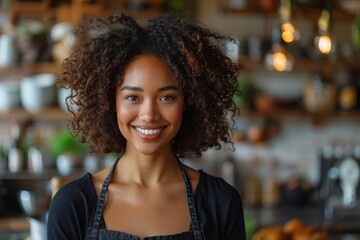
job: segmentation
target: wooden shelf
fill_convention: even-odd
[[[15,119],[19,120],[32,119],[38,121],[65,121],[71,118],[71,114],[64,111],[59,107],[51,107],[35,112],[29,112],[22,108],[15,109],[5,112],[0,112],[0,119],[3,120],[10,120]]]
[[[146,20],[153,18],[163,13],[163,11],[159,9],[146,9],[142,10],[136,9],[122,9],[121,11],[125,14],[126,14],[133,17],[139,21]]]
[[[33,74],[46,72],[55,73],[59,73],[60,69],[60,67],[57,63],[51,62],[40,62],[42,63],[26,64],[25,64],[20,67],[22,72],[25,74]]]
[[[69,176],[62,176],[58,171],[56,168],[48,168],[43,170],[43,171],[39,173],[29,172],[29,171],[25,169],[19,172],[15,173],[10,172],[6,170],[1,171],[0,174],[0,179],[3,181],[16,181],[20,182],[27,181],[32,181],[35,183],[40,183],[44,181],[48,181],[52,179],[54,177],[65,177],[72,178],[74,179],[82,176],[86,172],[81,168],[74,168]]]
[[[299,107],[288,107],[286,108],[276,108],[268,112],[264,113],[254,111],[245,109],[240,109],[239,117],[257,118],[261,117],[275,119],[282,119],[295,118],[302,119],[306,118],[324,120],[335,119],[339,119],[360,120],[360,110],[342,111],[335,111],[330,113],[318,114],[310,113],[303,109]]]
[[[24,234],[30,231],[30,226],[28,221],[25,216],[13,217],[14,216],[6,218],[1,218],[0,221],[0,238],[3,239],[8,239],[5,237],[9,237],[9,234],[12,233],[17,233],[18,236],[20,232],[21,233],[24,232]],[[4,234],[7,233],[6,235]]]
[[[307,18],[316,19],[316,20],[320,17],[322,9],[312,8],[301,8],[301,9],[294,11],[293,12],[293,17],[296,18]],[[335,21],[352,21],[355,19],[356,15],[352,13],[350,13],[342,9],[338,8],[333,8],[331,11],[331,18]]]
[[[11,66],[3,68],[0,68],[0,80],[1,82],[3,76],[16,76],[19,78],[24,77],[22,76],[29,75],[39,73],[59,73],[60,71],[60,66],[57,64],[53,62],[38,62],[40,63],[25,64],[18,66]]]
[[[293,71],[297,71],[316,72],[320,69],[325,66],[328,66],[335,69],[336,68],[342,67],[347,68],[353,70],[359,70],[360,68],[360,60],[358,59],[346,60],[339,60],[335,61],[318,59],[300,59],[296,58],[295,61],[294,67]],[[265,66],[263,61],[255,61],[247,57],[243,57],[239,60],[239,64],[243,66],[245,71],[248,70],[265,69]]]
[[[277,10],[271,11],[265,11],[252,6],[241,9],[237,10],[234,9],[220,8],[220,11],[226,14],[239,15],[255,15],[260,17],[271,18],[275,18],[277,15]],[[292,13],[293,18],[305,18],[315,20],[317,20],[321,14],[322,9],[320,8],[308,7],[304,7],[294,6]],[[331,16],[333,20],[338,21],[352,21],[355,19],[356,15],[347,11],[337,7],[331,10]]]

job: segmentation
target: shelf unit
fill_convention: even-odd
[[[302,54],[303,48],[299,49],[296,42],[287,46],[288,50],[294,55],[295,60],[294,67],[291,73],[298,74],[313,74],[318,73],[323,69],[336,69],[343,68],[348,70],[353,73],[360,73],[360,60],[357,56],[358,50],[350,57],[335,53],[335,55],[323,56],[317,55],[307,48],[303,50],[308,52]],[[243,116],[251,118],[257,118],[261,117],[285,120],[289,118],[308,119],[314,119],[315,121],[319,119],[328,120],[345,120],[358,121],[360,118],[360,111],[359,106],[356,110],[346,111],[335,111],[325,114],[314,114],[307,112],[298,101],[296,104],[284,104],[287,106],[280,104],[269,112],[265,113],[258,112],[254,110],[240,110],[240,117]],[[260,9],[254,1],[247,1],[247,6],[241,9],[231,9],[225,6],[222,1],[218,1],[218,10],[221,16],[228,17],[232,19],[240,19],[244,22],[247,17],[255,17],[265,21],[271,21],[276,19],[278,14],[276,9],[268,11]],[[316,29],[316,25],[322,11],[321,7],[302,6],[294,4],[292,10],[292,20],[305,19]],[[248,56],[246,52],[242,52],[239,59],[238,63],[242,68],[243,72],[253,73],[258,71],[271,72],[266,67],[262,56],[261,60],[254,60]],[[334,1],[334,6],[331,10],[331,17],[332,21],[346,24],[350,23],[356,18],[356,14],[341,8],[337,1]],[[266,47],[270,48],[271,45],[269,40],[267,47],[261,46],[263,55]],[[360,81],[358,77],[357,81]]]
[[[293,71],[303,71],[305,70],[309,72],[316,72],[324,66],[332,68],[337,68],[342,67],[347,68],[350,70],[355,70],[355,71],[360,69],[360,59],[356,59],[336,60],[335,61],[329,60],[330,61],[319,59],[303,59],[297,58],[295,61],[294,67]],[[239,63],[244,69],[245,70],[250,70],[265,69],[265,66],[263,61],[255,61],[248,57],[242,57],[239,59]]]
[[[356,51],[353,56],[348,58],[340,56],[328,56],[324,57],[320,56],[312,56],[315,58],[303,58],[295,56],[295,60],[294,71],[301,71],[306,70],[311,72],[316,71],[322,66],[339,67],[345,67],[351,70],[360,70],[360,60],[356,55],[360,51],[354,50]],[[218,10],[223,16],[238,17],[252,17],[254,16],[266,20],[273,20],[279,16],[275,6],[272,10],[262,10],[256,3],[260,1],[247,1],[247,5],[243,8],[239,9],[232,9],[225,5],[222,1],[218,0]],[[321,7],[311,6],[304,6],[293,0],[292,9],[292,20],[296,21],[298,19],[306,19],[311,22],[315,30],[317,27],[317,23],[323,9]],[[331,10],[331,22],[340,22],[351,23],[356,18],[356,14],[354,12],[350,12],[343,8],[341,8],[340,1],[342,0],[334,1]],[[242,57],[238,62],[246,69],[250,70],[255,69],[264,68],[262,61],[255,61],[247,57]],[[292,50],[296,50],[300,52],[303,50],[297,50],[297,43],[296,42],[285,46]],[[267,47],[270,48],[270,42],[269,42]],[[337,60],[333,60],[334,57]],[[269,40],[270,36],[268,36]]]
[[[110,0],[94,0],[90,1],[78,0],[71,0],[64,4],[54,4],[49,0],[16,0],[4,8],[0,6],[0,13],[5,13],[11,16],[13,20],[22,16],[32,16],[39,17],[46,21],[58,22],[59,21],[68,21],[77,23],[85,18],[97,15],[101,15],[107,12],[120,10],[125,13],[133,16],[140,21],[154,17],[164,12],[164,9],[159,5],[165,1],[151,1],[152,8],[135,8],[129,7],[129,1],[125,0],[118,1]],[[41,63],[23,64],[19,66],[11,66],[4,68],[0,68],[0,80],[10,79],[19,81],[25,76],[43,72],[58,73],[62,70],[60,66],[54,62],[39,62]],[[57,107],[48,108],[35,113],[29,113],[20,107],[7,112],[0,112],[0,119],[26,119],[30,118],[36,120],[65,120],[69,118],[70,114]],[[183,4],[193,15],[195,13],[196,1],[185,0]]]

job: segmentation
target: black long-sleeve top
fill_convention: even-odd
[[[246,240],[244,222],[243,210],[240,197],[236,189],[220,178],[212,176],[200,170],[200,178],[194,196],[200,227],[203,229],[206,240]],[[58,191],[52,200],[49,211],[47,229],[48,240],[63,239],[71,240],[78,239],[85,239],[85,235],[88,228],[92,226],[98,200],[92,180],[91,174],[87,173],[82,177],[67,184]]]

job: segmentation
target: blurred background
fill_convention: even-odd
[[[214,30],[234,37],[235,42],[229,41],[220,46],[226,55],[244,68],[238,80],[242,96],[233,96],[241,112],[235,117],[233,136],[234,145],[225,145],[223,150],[208,149],[200,158],[187,158],[183,160],[194,168],[201,169],[224,178],[238,190],[243,199],[248,239],[259,239],[259,231],[268,230],[267,235],[278,234],[278,239],[320,239],[360,239],[360,186],[360,0],[80,0],[0,0],[0,239],[45,239],[46,213],[51,197],[62,184],[87,172],[95,172],[112,164],[117,154],[89,155],[86,146],[77,142],[66,129],[66,122],[71,116],[65,103],[70,89],[57,89],[55,83],[61,62],[67,57],[74,43],[72,32],[78,23],[87,18],[121,10],[143,21],[160,13],[171,11],[191,21],[195,21]],[[295,234],[286,231],[286,224],[295,219],[304,225],[303,238],[295,238]],[[77,110],[70,102],[70,108]],[[320,232],[319,238],[313,237]]]

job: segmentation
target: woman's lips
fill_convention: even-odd
[[[135,130],[140,133],[144,135],[156,135],[160,133],[162,131],[163,127],[155,129],[149,129],[137,127],[135,127]]]
[[[135,130],[141,138],[148,140],[150,140],[158,138],[162,133],[165,128],[166,127],[154,128],[148,128],[134,127]]]

